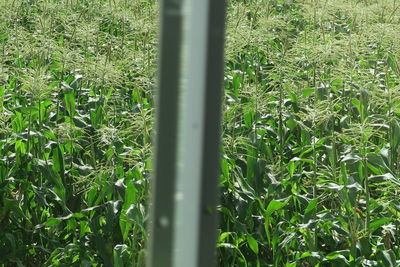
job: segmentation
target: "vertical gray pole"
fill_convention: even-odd
[[[162,8],[161,58],[159,83],[158,132],[156,151],[155,180],[153,186],[153,195],[152,222],[150,246],[149,267],[190,267],[215,266],[216,221],[217,189],[219,173],[219,157],[223,62],[224,31],[225,15],[225,0],[183,0],[179,3],[178,16],[174,17],[180,23],[166,24],[171,13],[165,10],[169,1],[164,0]],[[170,75],[169,79],[164,77],[165,73]],[[166,40],[171,43],[168,47]],[[175,25],[175,29],[168,27]]]
[[[152,187],[152,200],[150,230],[150,239],[148,247],[149,251],[147,266],[160,267],[168,267],[172,266],[173,230],[174,206],[174,200],[176,168],[178,112],[179,85],[181,77],[181,56],[182,34],[182,0],[161,0],[160,38],[159,73],[156,119],[157,123],[156,127],[157,131],[157,135],[155,149],[155,160]]]
[[[226,0],[209,0],[207,53],[205,98],[206,100],[204,110],[205,122],[203,130],[204,134],[202,162],[202,173],[200,210],[201,214],[200,221],[200,226],[198,230],[199,243],[198,260],[197,267],[206,266],[210,267],[216,265],[215,259],[216,241],[217,217],[216,207],[218,203],[218,193],[220,157],[221,121],[224,68],[224,48],[225,34],[226,4]]]
[[[217,225],[216,221],[217,191],[219,176],[219,155],[223,72],[223,57],[225,22],[225,0],[186,0],[184,7],[184,42],[183,67],[181,88],[179,129],[177,183],[175,222],[176,226],[174,234],[174,267],[192,267],[215,266],[216,231]]]

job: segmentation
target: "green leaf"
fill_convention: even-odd
[[[64,96],[66,108],[70,116],[73,116],[75,113],[75,100],[73,92],[68,92],[67,94],[66,92]]]
[[[54,171],[61,173],[62,176],[64,173],[64,157],[63,152],[60,146],[56,146],[58,147],[53,150],[53,158],[52,156],[53,162],[53,167]]]
[[[329,260],[335,260],[339,259],[345,263],[346,264],[348,264],[348,261],[346,257],[349,253],[349,251],[334,251],[325,256],[326,259]]]
[[[83,238],[85,234],[90,232],[89,221],[83,220],[79,223],[80,225],[80,229],[79,234],[80,238]]]
[[[304,252],[304,254],[303,252],[299,258],[297,258],[297,260],[311,257],[311,258],[316,259],[321,259],[323,258],[319,252]]]
[[[371,233],[372,233],[378,229],[380,227],[384,225],[393,220],[393,218],[387,217],[383,217],[385,218],[381,218],[377,220],[371,222],[369,226],[369,229]]]
[[[367,158],[368,158],[368,162],[375,166],[376,167],[385,169],[387,172],[391,172],[390,168],[387,165],[381,155],[373,154],[369,154]]]
[[[311,200],[307,206],[306,211],[305,209],[305,214],[307,214],[313,211],[316,207],[318,203],[318,199],[314,199],[312,200]]]
[[[257,150],[254,145],[250,144],[248,144],[247,147],[247,161],[246,159],[247,167],[247,178],[249,183],[252,184],[255,178],[256,167],[257,161]]]
[[[47,227],[58,225],[60,223],[61,223],[62,220],[61,220],[57,218],[51,218],[47,220],[44,225]]]
[[[386,173],[381,175],[371,176],[369,179],[372,181],[378,182],[389,181],[396,185],[396,186],[400,186],[400,181],[395,178],[391,173]]]
[[[258,243],[251,235],[247,235],[247,241],[249,245],[249,246],[253,252],[257,255],[258,255],[259,251]]]
[[[137,195],[137,190],[133,181],[134,180],[128,180],[127,183],[125,193],[125,199],[122,208],[121,214],[119,219],[119,223],[121,231],[123,238],[124,241],[127,240],[129,232],[132,226],[132,220],[136,220],[138,219],[134,216],[133,215],[134,219],[129,220],[129,215],[128,211],[133,205],[136,201]]]
[[[52,132],[48,130],[45,130],[44,132],[44,136],[48,139],[53,141],[57,141],[57,139],[56,135]]]
[[[352,103],[357,109],[360,114],[361,111],[361,104],[359,100],[355,98],[354,97],[351,101]]]
[[[251,128],[254,121],[254,112],[251,110],[246,110],[244,113],[244,121],[247,128]]]
[[[230,237],[232,233],[230,232],[224,232],[222,233],[221,233],[218,239],[219,244],[220,243],[224,241],[225,241],[225,239],[229,237],[229,235]]]
[[[42,169],[44,172],[46,180],[47,179],[52,183],[54,187],[54,191],[56,194],[63,202],[64,204],[66,201],[66,190],[64,186],[63,182],[59,174],[53,170],[50,166],[43,166]]]
[[[359,239],[356,246],[364,257],[367,258],[369,258],[372,252],[370,241],[368,238],[363,237]]]
[[[315,89],[313,88],[305,88],[307,89],[303,90],[303,94],[302,92],[303,97],[307,97],[314,93],[315,91]]]
[[[241,82],[241,77],[238,73],[234,73],[233,78],[233,92],[235,97],[238,98],[239,96],[239,90]]]
[[[270,246],[271,244],[271,236],[270,229],[269,231],[270,225],[269,224],[272,213],[284,207],[288,202],[288,200],[284,201],[282,201],[272,200],[268,205],[268,206],[265,213],[265,219],[264,228],[266,232],[268,243]]]
[[[287,205],[288,201],[282,201],[272,200],[269,204],[266,210],[266,212],[265,217],[268,218],[270,217],[272,213],[282,208]]]

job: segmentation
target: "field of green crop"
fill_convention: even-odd
[[[219,266],[400,266],[400,2],[393,0],[230,0],[228,6],[224,91],[223,143],[221,150],[220,202],[217,253]],[[149,180],[151,172],[154,102],[157,73],[158,29],[158,0],[0,0],[0,267],[17,266],[143,266],[146,259]]]

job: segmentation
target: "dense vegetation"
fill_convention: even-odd
[[[221,194],[219,238],[217,247],[219,266],[397,266],[400,261],[400,202],[398,198],[400,169],[400,4],[393,0],[231,0],[228,9],[223,137],[220,190]],[[149,175],[151,171],[151,148],[157,56],[158,6],[156,0],[0,0],[0,266],[143,266],[147,241]]]

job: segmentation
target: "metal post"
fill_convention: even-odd
[[[179,142],[176,206],[176,230],[174,234],[174,266],[178,267],[215,266],[215,250],[217,189],[219,174],[219,153],[222,83],[223,77],[223,56],[225,9],[225,4],[223,0],[210,0],[206,1],[188,0],[185,3],[185,20],[184,43],[182,92],[180,106]]]
[[[216,209],[218,202],[218,187],[219,181],[221,125],[222,102],[224,69],[224,50],[225,32],[226,4],[226,0],[209,0],[208,29],[206,75],[205,100],[203,112],[205,120],[203,132],[202,175],[200,213],[201,211],[200,224],[198,231],[199,242],[198,261],[197,266],[215,266],[216,237],[217,221],[217,213]]]
[[[149,254],[147,266],[160,267],[168,267],[172,266],[173,231],[174,205],[174,200],[177,152],[178,100],[179,86],[181,75],[182,19],[182,0],[161,0],[160,39],[159,72],[156,119],[157,136],[155,150],[155,160],[152,187],[152,200],[150,229]]]
[[[179,4],[180,17],[182,24],[173,30],[164,23],[161,36],[165,38],[172,32],[176,33],[183,31],[182,35],[178,34],[183,44],[176,45],[178,40],[175,35],[175,47],[167,46],[162,38],[161,53],[158,120],[165,118],[166,122],[158,121],[158,129],[157,150],[153,194],[154,204],[152,218],[153,223],[151,234],[149,266],[154,267],[166,266],[183,267],[215,266],[215,258],[217,189],[219,173],[219,156],[223,63],[224,30],[225,16],[225,0],[184,0]],[[172,93],[168,87],[173,85],[164,82],[163,75],[175,71],[174,78],[175,83],[180,78],[175,96],[169,96],[169,105],[161,105],[167,101],[162,98]],[[164,55],[174,52],[175,65],[163,64]],[[163,135],[162,128],[165,123],[170,124],[168,128],[173,135]],[[162,24],[168,14],[165,10],[168,1],[164,0]],[[180,101],[177,106],[177,96]]]

